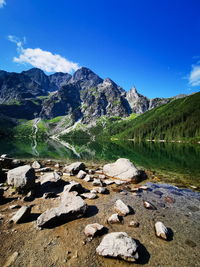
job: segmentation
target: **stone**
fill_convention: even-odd
[[[21,208],[21,205],[16,205],[18,204],[9,206],[10,209],[17,209]]]
[[[38,161],[34,161],[32,164],[32,168],[36,169],[40,169],[41,167],[40,163]]]
[[[67,166],[65,166],[63,172],[68,172],[74,175],[75,175],[81,170],[83,170],[84,171],[86,167],[84,163],[82,162],[77,162],[73,163]]]
[[[47,192],[43,194],[43,198],[45,199],[52,198],[56,198],[57,196],[58,195],[54,192]]]
[[[97,195],[94,193],[90,193],[92,192],[88,193],[85,193],[81,194],[81,197],[89,199],[93,199],[97,198]]]
[[[87,205],[81,197],[75,195],[74,192],[63,192],[60,205],[58,207],[52,208],[46,211],[40,215],[37,219],[37,226],[41,228],[49,227],[53,227],[56,224],[63,222],[74,220],[83,216],[85,213],[87,209]]]
[[[107,194],[109,193],[109,190],[105,187],[95,187],[97,188],[93,188],[90,192],[92,193]]]
[[[35,184],[35,170],[29,165],[24,165],[26,166],[21,166],[8,171],[7,178],[7,182],[8,184],[13,186],[17,189],[19,190],[26,191],[30,189],[34,188]]]
[[[77,175],[77,178],[82,179],[86,176],[87,173],[85,171],[81,170],[80,170]]]
[[[127,181],[115,180],[114,179],[114,183],[117,185],[121,185],[127,183]]]
[[[96,249],[96,252],[100,255],[106,257],[120,258],[126,261],[128,261],[132,262],[136,261],[139,257],[137,250],[138,247],[136,242],[133,238],[129,237],[127,233],[123,232],[114,232],[108,234],[104,236],[100,244]]]
[[[59,185],[61,182],[61,176],[56,172],[50,172],[52,173],[47,173],[41,176],[40,179],[40,184],[43,185],[51,184],[55,185]]]
[[[100,179],[95,179],[97,178],[94,179],[92,184],[95,186],[102,186],[103,185]]]
[[[130,221],[129,226],[130,227],[134,227],[135,228],[139,227],[139,222],[135,221]]]
[[[168,239],[168,230],[163,223],[158,221],[158,222],[155,223],[155,226],[156,236],[166,240]]]
[[[22,206],[11,219],[10,221],[18,224],[19,223],[20,223],[26,220],[30,215],[31,210],[31,206]]]
[[[60,168],[60,167],[59,163],[57,163],[53,166],[56,168]]]
[[[103,174],[101,174],[100,176],[99,174],[99,179],[105,179],[107,177]]]
[[[70,184],[64,186],[64,188],[63,192],[70,192],[75,191],[79,194],[84,193],[85,191],[85,190],[80,183],[78,183],[74,181],[73,181],[71,182],[70,183]]]
[[[52,168],[48,167],[42,167],[44,168],[36,169],[35,168],[35,172],[38,172],[36,173],[41,172],[48,172],[52,171]]]
[[[28,193],[23,199],[25,202],[29,202],[34,200],[35,196],[35,192],[32,190],[29,192]]]
[[[107,221],[109,222],[107,223],[113,224],[117,223],[121,223],[122,221],[122,217],[120,216],[116,213],[114,214],[113,214],[109,217]]]
[[[121,200],[119,199],[115,202],[114,209],[119,215],[124,216],[125,216],[131,212],[130,208]]]
[[[116,178],[121,180],[126,181],[138,182],[140,173],[136,167],[130,162],[130,160],[123,158],[119,158],[115,163],[109,164],[104,165],[103,169],[103,173],[108,176],[111,177]]]
[[[91,182],[93,180],[89,174],[87,174],[83,180],[87,182]]]
[[[92,223],[94,224],[88,224],[85,228],[84,230],[84,234],[88,237],[93,237],[97,235],[100,235],[103,231],[104,230],[104,226],[97,223]]]
[[[18,252],[14,252],[11,256],[8,257],[10,258],[8,258],[3,266],[4,267],[8,267],[13,266],[13,265],[19,254]]]
[[[151,210],[156,210],[157,208],[151,203],[147,201],[144,201],[143,203],[145,208]]]
[[[104,180],[104,182],[106,185],[110,185],[114,183],[114,181],[110,180]]]

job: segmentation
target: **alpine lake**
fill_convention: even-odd
[[[102,165],[106,163],[113,162],[119,158],[128,158],[139,168],[151,174],[155,181],[169,183],[183,187],[190,187],[198,190],[200,187],[200,144],[177,143],[157,142],[141,142],[139,143],[131,141],[105,141],[98,142],[85,139],[79,140],[71,140],[61,143],[52,139],[48,139],[41,142],[37,142],[37,147],[32,141],[19,140],[9,141],[4,140],[0,141],[0,153],[3,154],[5,153],[14,158],[31,160],[38,159],[50,159],[63,162],[83,161],[89,165],[95,164]]]

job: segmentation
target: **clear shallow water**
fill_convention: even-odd
[[[156,173],[163,174],[168,176],[175,181],[178,179],[190,183],[198,185],[200,184],[200,144],[194,144],[158,143],[142,142],[144,143],[135,143],[130,141],[118,142],[95,142],[87,140],[74,140],[64,146],[64,145],[52,140],[48,140],[38,143],[36,150],[32,148],[33,146],[31,142],[20,140],[10,142],[3,140],[0,143],[0,153],[2,154],[6,153],[15,158],[35,158],[63,160],[71,159],[72,160],[80,159],[84,161],[90,161],[99,163],[110,162],[115,160],[121,157],[128,158],[136,165],[152,171],[156,171]]]

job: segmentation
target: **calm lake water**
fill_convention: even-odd
[[[0,142],[0,154],[6,153],[15,158],[37,158],[48,159],[65,160],[70,159],[74,160],[79,159],[79,160],[97,162],[101,163],[113,161],[121,157],[128,158],[137,166],[153,171],[175,181],[180,180],[190,184],[200,185],[200,145],[169,143],[152,143],[148,142],[140,143],[135,143],[130,141],[122,142],[103,142],[99,143],[86,140],[71,141],[65,146],[53,140],[48,140],[38,143],[36,149],[31,142],[19,141],[15,141],[9,142],[4,140]]]

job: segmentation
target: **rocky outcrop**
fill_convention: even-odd
[[[139,175],[140,177],[140,173],[138,170],[130,161],[130,160],[123,158],[119,158],[115,163],[109,164],[104,165],[103,170],[103,171],[107,176],[119,179],[125,181],[138,181]]]
[[[137,244],[133,238],[129,237],[127,233],[123,232],[112,232],[114,233],[107,234],[103,239],[98,247],[97,246],[96,252],[100,255],[105,257],[109,257],[120,258],[126,261],[128,261],[132,262],[136,261],[139,257],[137,250],[138,248]]]
[[[7,181],[8,185],[12,185],[13,186],[17,189],[19,190],[26,191],[33,188],[35,185],[35,172],[33,168],[29,165],[24,165],[26,166],[21,166],[8,171],[7,177]]]

